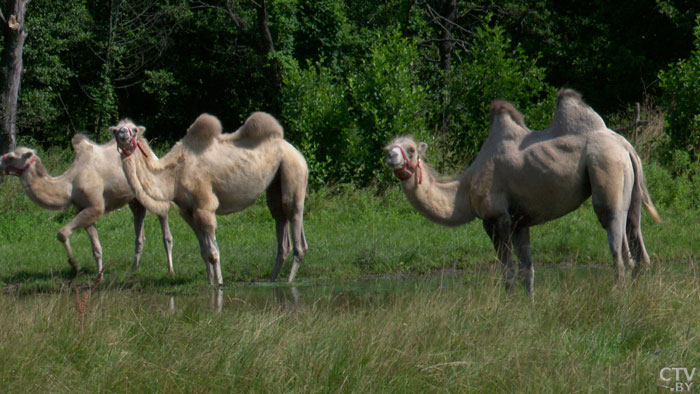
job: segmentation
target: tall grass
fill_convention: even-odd
[[[62,291],[54,295],[0,296],[0,307],[4,311],[0,323],[0,384],[5,392],[92,392],[96,391],[195,392],[444,392],[650,392],[665,383],[658,378],[660,369],[669,366],[697,367],[700,363],[700,340],[697,317],[700,313],[700,285],[694,264],[662,266],[627,286],[615,286],[608,271],[597,268],[541,269],[535,304],[522,293],[507,297],[497,276],[484,269],[449,278],[398,283],[379,281],[362,287],[302,286],[295,288],[264,288],[252,293],[249,285],[226,287],[220,313],[209,307],[208,295],[175,296],[174,309],[168,296],[107,288],[90,294]],[[299,292],[295,302],[290,290]]]

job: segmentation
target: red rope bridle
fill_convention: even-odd
[[[402,181],[406,181],[419,169],[419,178],[418,183],[422,185],[422,171],[420,157],[415,165],[411,164],[403,148],[399,145],[392,145],[391,148],[398,147],[402,155],[404,162],[403,167],[394,171],[395,175]]]
[[[142,153],[146,158],[148,155],[137,140],[137,138],[134,138],[135,134],[130,127],[125,125],[121,129],[126,129],[129,133],[131,138],[129,146],[125,148],[121,148],[117,145],[117,149],[125,159],[133,154],[137,147]]]
[[[21,177],[25,170],[27,170],[35,161],[36,163],[37,158],[35,155],[26,165],[21,168],[16,167],[12,166],[8,166],[4,168],[4,172],[6,175],[10,175],[14,176]],[[2,156],[2,162],[4,166],[4,162],[5,164],[7,154],[3,155]]]

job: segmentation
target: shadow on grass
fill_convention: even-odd
[[[14,272],[5,276],[0,276],[0,293],[16,295],[28,295],[44,293],[52,294],[64,292],[69,289],[83,289],[90,288],[94,290],[144,290],[148,289],[152,290],[165,291],[193,286],[196,281],[194,277],[171,277],[167,276],[157,277],[140,277],[135,273],[112,273],[106,272],[101,283],[95,285],[96,274],[93,270],[81,268],[77,276],[72,269],[67,268],[59,271],[29,271],[25,270]]]

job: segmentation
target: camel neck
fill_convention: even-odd
[[[48,173],[41,160],[37,160],[32,166],[28,168],[20,178],[24,189],[28,196],[36,203],[45,208],[55,210],[61,210],[67,208],[71,203],[71,198],[72,184],[68,177],[67,173],[57,177],[51,177]]]
[[[138,144],[144,153],[138,152],[129,156],[122,157],[122,162],[125,176],[137,199],[148,210],[157,214],[167,214],[170,205],[170,201],[174,199],[175,195],[175,190],[174,173],[177,166],[164,166],[161,160],[157,160],[147,144],[143,141]]]
[[[422,183],[417,180],[415,176],[402,182],[402,188],[410,203],[424,216],[428,219],[439,224],[449,226],[456,226],[470,222],[475,218],[469,199],[469,179],[464,174],[451,181],[444,181],[437,179],[432,172],[428,170],[424,172]]]

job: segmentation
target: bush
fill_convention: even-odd
[[[282,116],[289,140],[298,146],[309,162],[312,185],[318,185],[330,182],[352,182],[359,186],[387,181],[389,175],[383,166],[383,147],[393,137],[400,134],[423,134],[425,127],[425,112],[428,107],[428,99],[424,88],[417,80],[411,63],[417,56],[417,45],[410,39],[402,37],[396,28],[387,36],[378,36],[369,54],[360,67],[345,76],[336,75],[318,62],[301,69],[295,62],[287,62],[285,69],[285,85],[283,92]]]
[[[697,157],[697,151],[700,147],[700,95],[697,94],[700,90],[700,15],[696,19],[696,26],[694,30],[694,49],[688,59],[680,60],[659,73],[660,86],[662,90],[661,103],[667,112],[666,121],[666,132],[669,136],[671,148],[684,150]]]
[[[478,152],[488,134],[489,120],[489,107],[492,100],[501,98],[512,102],[525,116],[529,127],[537,129],[546,127],[551,119],[554,106],[555,89],[544,82],[545,70],[537,66],[537,59],[528,57],[519,45],[513,48],[502,27],[484,26],[475,30],[475,40],[471,47],[472,51],[468,58],[445,75],[447,82],[447,112],[452,116],[448,136],[448,145],[459,152],[467,152],[466,156],[455,158],[455,162],[466,159],[470,161]]]

